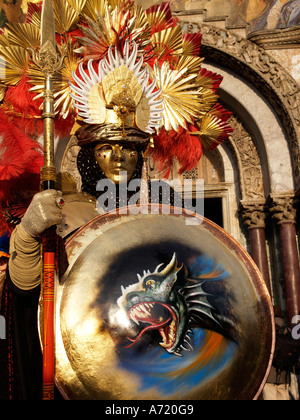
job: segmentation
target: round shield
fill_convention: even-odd
[[[56,313],[56,383],[65,399],[146,400],[193,400],[197,399],[232,400],[254,399],[259,395],[269,372],[274,346],[274,328],[272,306],[267,289],[255,264],[243,248],[223,230],[211,222],[181,209],[172,209],[170,214],[151,214],[151,208],[143,207],[144,214],[131,214],[130,208],[123,209],[117,214],[99,216],[79,230],[66,244],[69,266],[62,280],[57,286]]]

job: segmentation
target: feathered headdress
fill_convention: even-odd
[[[166,175],[175,159],[180,163],[180,172],[194,168],[205,150],[212,150],[226,139],[232,130],[227,123],[230,114],[217,103],[218,97],[216,92],[223,78],[202,67],[203,59],[199,57],[201,44],[201,33],[184,34],[176,19],[172,15],[169,2],[154,6],[145,11],[132,0],[53,0],[57,47],[65,56],[64,67],[53,76],[54,109],[56,113],[55,130],[57,135],[62,136],[69,134],[76,120],[91,126],[117,125],[122,128],[122,134],[125,139],[128,129],[135,128],[153,138],[151,153],[161,169]],[[44,74],[33,62],[31,52],[40,48],[41,4],[29,3],[26,23],[9,23],[0,36],[0,71],[2,103],[0,111],[0,123],[7,130],[1,130],[0,157],[5,168],[6,180],[15,180],[37,173],[41,154],[38,137],[43,132],[42,115],[42,100],[44,88]],[[15,158],[8,160],[4,157],[8,147]],[[0,183],[5,179],[1,175]]]

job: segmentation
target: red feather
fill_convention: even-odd
[[[9,119],[15,126],[22,127],[22,130],[29,136],[36,137],[44,133],[44,125],[42,117],[43,109],[43,99],[33,99],[36,97],[36,93],[29,91],[32,86],[28,81],[26,77],[23,77],[18,85],[8,87],[2,107]],[[64,137],[69,136],[70,129],[74,124],[75,120],[75,116],[70,113],[66,119],[59,118],[54,119],[55,134]]]
[[[74,124],[76,120],[75,115],[74,113],[69,113],[69,115],[65,118],[55,118],[54,121],[54,128],[55,134],[59,136],[61,138],[65,138],[70,136],[70,131]]]
[[[30,91],[31,86],[25,75],[17,85],[8,87],[4,100],[3,107],[10,119],[16,126],[21,126],[28,135],[39,135],[43,133],[42,108],[43,99],[33,100],[36,94]]]
[[[154,146],[153,157],[157,164],[159,171],[161,171],[164,177],[168,177],[170,173],[170,169],[176,159],[180,165],[179,174],[181,174],[185,171],[192,170],[198,163],[203,153],[202,146],[199,140],[198,136],[194,136],[190,134],[190,131],[197,131],[198,129],[191,124],[188,124],[188,130],[186,130],[181,127],[177,133],[175,130],[167,131],[163,128],[158,135],[153,136]]]
[[[15,112],[24,115],[24,117],[35,117],[42,114],[42,110],[40,108],[42,103],[42,99],[38,100],[34,100],[34,98],[37,95],[29,90],[33,87],[28,81],[26,76],[24,76],[17,85],[9,87],[6,92],[5,101],[6,101],[13,106]]]
[[[28,136],[14,124],[9,121],[4,111],[0,108],[0,131],[1,135],[0,148],[0,203],[6,204],[11,203],[16,193],[27,191],[39,191],[39,176],[41,167],[43,164],[43,158],[42,147],[34,140]]]

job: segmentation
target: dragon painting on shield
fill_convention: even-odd
[[[139,326],[141,330],[135,339],[128,338],[131,342],[130,347],[136,344],[147,331],[158,330],[161,336],[162,340],[159,344],[169,353],[182,357],[182,350],[188,351],[193,349],[191,342],[192,328],[196,326],[204,325],[205,320],[211,324],[212,329],[222,330],[221,325],[212,313],[217,310],[208,302],[208,295],[203,289],[204,280],[200,278],[188,278],[185,266],[183,264],[178,268],[176,255],[175,252],[169,264],[161,270],[160,269],[163,264],[157,266],[154,272],[144,271],[143,276],[138,275],[139,282],[122,289],[122,295],[118,300],[119,307],[125,309],[129,318]],[[178,272],[184,271],[185,285],[178,284]],[[215,276],[219,278],[223,277],[227,274],[215,271]]]
[[[204,382],[214,376],[230,363],[238,349],[238,335],[235,327],[236,322],[230,308],[224,308],[224,284],[229,273],[207,256],[197,256],[192,264],[178,263],[177,253],[175,251],[168,263],[159,264],[152,270],[144,270],[142,275],[137,274],[138,282],[121,287],[121,296],[117,299],[118,317],[126,324],[132,326],[123,333],[123,339],[119,341],[119,351],[120,365],[132,372],[141,374],[143,390],[155,385],[164,393],[172,389],[173,393],[179,390],[183,383],[187,384],[192,388],[194,383]]]

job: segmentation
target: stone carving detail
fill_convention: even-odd
[[[261,93],[265,95],[277,113],[283,125],[289,139],[290,147],[292,153],[294,173],[298,189],[300,185],[300,87],[288,72],[272,57],[263,49],[246,39],[235,35],[226,30],[207,25],[201,25],[201,29],[197,23],[186,23],[182,22],[183,30],[189,33],[193,33],[201,30],[203,35],[203,48],[210,60],[218,63],[232,69],[240,74],[247,80],[254,84]]]
[[[259,154],[251,136],[241,122],[234,116],[230,119],[230,124],[234,131],[233,132],[230,139],[232,147],[233,148],[238,161],[238,165],[240,174],[240,183],[243,200],[250,200],[261,201],[265,199],[264,191],[263,176]]]
[[[253,228],[265,228],[265,221],[266,217],[265,208],[265,203],[263,202],[259,203],[259,202],[250,203],[252,202],[241,201],[241,212],[243,220],[245,225],[248,229]]]
[[[294,195],[290,194],[283,195],[279,195],[271,194],[269,200],[268,207],[269,205],[269,211],[272,216],[273,220],[277,221],[277,224],[289,223],[296,223],[296,209],[294,205]]]
[[[261,47],[265,49],[270,49],[293,48],[298,48],[299,45],[300,31],[299,27],[292,27],[285,29],[276,29],[269,31],[262,31],[256,32],[249,34],[247,38],[251,41],[254,42]]]

